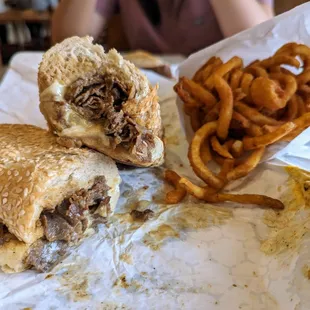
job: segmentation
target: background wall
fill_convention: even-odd
[[[275,0],[275,10],[276,14],[280,14],[284,12],[293,8],[294,7],[309,1],[299,0]]]

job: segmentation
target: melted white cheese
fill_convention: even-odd
[[[66,90],[66,86],[65,86],[61,84],[57,81],[54,82],[40,94],[40,98],[41,102],[48,101],[64,101],[64,97]]]

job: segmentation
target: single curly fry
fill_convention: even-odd
[[[204,163],[201,157],[201,148],[203,143],[207,140],[209,136],[213,135],[216,131],[218,124],[217,122],[210,122],[203,125],[195,134],[190,145],[188,157],[192,167],[196,175],[204,181],[211,186],[215,188],[223,188],[223,181],[213,174],[209,169]]]
[[[240,86],[243,92],[246,96],[247,97],[249,97],[250,93],[250,87],[254,79],[253,75],[248,73],[244,73],[241,81],[241,85]]]
[[[298,75],[296,78],[298,85],[301,86],[301,85],[306,84],[310,82],[310,69],[309,71],[305,71]]]
[[[207,80],[204,85],[206,88],[212,90],[214,87],[214,76],[216,75],[222,77],[227,73],[233,70],[233,69],[240,68],[243,66],[243,61],[240,57],[234,56],[227,62],[218,67],[214,72]]]
[[[292,97],[289,101],[287,105],[287,109],[285,117],[286,122],[287,121],[291,121],[295,119],[298,115],[299,110],[299,106],[297,96],[296,94],[292,96]]]
[[[238,179],[247,175],[253,170],[254,170],[259,163],[264,153],[265,149],[265,146],[254,151],[253,152],[244,162],[236,167],[227,174],[227,180],[229,181]]]
[[[268,75],[268,74],[265,68],[259,67],[256,63],[256,65],[248,67],[244,70],[246,71],[244,72],[252,74],[255,77],[266,77],[267,79]]]
[[[251,137],[255,137],[263,135],[264,133],[261,127],[254,123],[251,123],[249,128],[246,128],[246,134]]]
[[[220,155],[225,158],[230,158],[230,159],[234,158],[232,156],[226,148],[222,145],[221,145],[216,136],[212,136],[210,141],[211,143],[212,149]]]
[[[238,140],[236,140],[233,144],[231,148],[231,152],[234,158],[238,158],[242,156],[244,152],[243,143],[242,141]]]
[[[189,92],[192,96],[193,97],[200,101],[208,107],[213,107],[216,102],[216,98],[207,90],[195,82],[185,77],[181,77],[180,80],[185,90]]]
[[[227,176],[228,174],[234,167],[235,162],[234,159],[225,159],[222,166],[221,165],[221,169],[218,175],[219,178],[221,178],[227,182]]]
[[[204,201],[213,203],[226,202],[236,202],[242,204],[251,204],[260,206],[266,208],[280,209],[284,209],[284,206],[282,202],[276,199],[271,198],[263,195],[255,195],[247,194],[239,195],[233,194],[217,193],[213,189],[200,187],[194,184],[185,178],[180,179],[180,185],[184,187],[188,193],[199,199]]]
[[[218,57],[214,56],[213,56],[202,66],[200,68],[195,74],[192,79],[194,81],[198,83],[199,83],[202,81],[202,77],[205,73],[206,74],[209,76],[211,74],[212,64],[217,60],[215,59],[219,59]]]
[[[243,75],[243,72],[241,70],[237,69],[238,70],[233,70],[231,74],[230,85],[232,90],[235,90],[240,87],[240,82]]]
[[[166,194],[166,203],[169,204],[174,204],[178,203],[182,201],[186,195],[186,190],[185,190],[180,186],[179,182],[181,178],[177,173],[171,170],[166,170],[164,176],[165,180],[175,187],[175,188],[176,189],[171,191]]]
[[[279,125],[283,123],[283,122],[275,120],[274,118],[266,116],[255,109],[242,102],[235,102],[234,107],[234,109],[246,118],[250,120],[250,121],[254,123],[262,126],[267,124],[268,125]]]
[[[205,164],[206,164],[212,160],[212,156],[210,148],[209,142],[208,140],[204,140],[206,141],[202,144],[201,149],[201,157],[204,163]]]
[[[233,111],[233,96],[231,88],[225,80],[219,76],[215,75],[214,77],[214,81],[215,87],[219,95],[220,99],[220,111],[219,115],[217,131],[217,135],[220,139],[224,140],[227,138]]]
[[[271,79],[262,77],[260,77],[254,80],[251,86],[251,93],[252,99],[255,104],[260,107],[265,107],[272,111],[275,111],[284,107],[288,101],[297,90],[297,85],[296,80],[292,76],[280,73],[273,73],[269,75]],[[285,85],[283,90],[279,84],[280,83]]]
[[[193,98],[188,92],[183,89],[181,81],[174,86],[174,90],[178,95],[183,102],[189,107],[198,107],[202,106],[202,103]]]
[[[243,139],[244,149],[246,150],[250,150],[264,147],[278,141],[279,140],[288,134],[296,128],[298,126],[293,122],[288,122],[282,125],[274,131],[270,133],[265,134],[261,136],[255,137],[244,137]]]
[[[201,114],[200,110],[197,108],[192,108],[189,113],[191,126],[194,132],[196,132],[201,126],[202,125],[201,120],[200,118]]]
[[[259,64],[259,66],[260,66],[267,69],[273,66],[284,65],[288,65],[298,68],[300,67],[300,63],[297,59],[292,56],[286,55],[276,55],[261,61]]]

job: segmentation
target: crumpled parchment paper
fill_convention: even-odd
[[[250,175],[231,184],[229,188],[233,192],[263,194],[282,199],[288,208],[281,214],[252,207],[243,208],[234,204],[208,205],[189,198],[177,206],[166,206],[163,201],[167,188],[162,179],[163,168],[141,169],[127,168],[120,171],[123,182],[121,187],[122,195],[114,215],[110,217],[108,224],[100,226],[99,231],[86,240],[48,274],[39,274],[32,271],[12,275],[0,273],[0,309],[203,309],[310,309],[309,290],[310,286],[309,217],[306,193],[301,181],[308,177],[294,170],[286,172],[282,165],[293,164],[308,169],[309,130],[285,147],[278,147],[269,153],[269,160],[265,161]],[[216,54],[226,60],[235,55],[243,57],[246,63],[258,58],[268,57],[282,44],[293,41],[310,44],[310,5],[306,4],[271,21],[221,42],[190,57],[180,67],[180,75],[190,76],[209,57]],[[15,56],[0,88],[0,123],[30,123],[46,128],[45,122],[38,109],[38,97],[36,83],[37,66],[42,54],[25,53]],[[160,84],[160,99],[165,130],[166,156],[166,166],[187,177],[194,178],[187,159],[188,138],[192,135],[188,130],[187,121],[181,113],[181,123],[172,88],[174,83],[147,71],[150,82]],[[134,209],[143,210],[147,208],[153,210],[154,216],[151,220],[144,222],[134,221],[128,212]]]

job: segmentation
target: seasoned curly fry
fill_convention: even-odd
[[[223,181],[214,175],[209,169],[203,162],[200,155],[201,147],[204,142],[207,138],[215,133],[218,126],[216,122],[210,122],[202,126],[195,134],[189,149],[189,159],[193,169],[196,175],[209,185],[215,188],[223,188]]]
[[[228,84],[224,79],[219,76],[215,75],[214,78],[214,84],[220,98],[220,111],[219,115],[217,131],[217,135],[220,139],[225,140],[227,137],[230,124],[232,118],[233,108],[233,95],[231,89]]]
[[[164,176],[165,180],[175,187],[175,190],[173,190],[167,193],[166,196],[166,203],[169,204],[176,204],[182,201],[186,195],[186,190],[180,186],[179,182],[181,178],[177,173],[171,170],[166,170]]]
[[[180,84],[181,82],[185,90],[189,92],[193,97],[200,101],[204,104],[209,107],[213,107],[216,102],[216,99],[209,91],[205,89],[201,86],[193,81],[184,77],[180,79]]]
[[[247,97],[249,97],[250,93],[250,87],[254,78],[253,75],[252,75],[248,73],[244,73],[243,78],[242,76],[241,84],[240,86],[243,92],[246,96]]]
[[[210,148],[209,141],[206,140],[202,145],[201,148],[201,158],[204,163],[205,164],[206,164],[212,160],[212,156]]]
[[[246,117],[239,113],[235,111],[234,110],[232,117],[232,119],[236,121],[241,126],[239,127],[245,128],[249,128],[251,123],[250,122]]]
[[[255,108],[250,107],[242,102],[236,102],[234,105],[234,109],[252,122],[262,126],[267,124],[268,125],[279,125],[283,123],[272,118],[264,115],[256,110]]]
[[[214,82],[214,76],[217,76],[222,77],[227,73],[233,70],[233,69],[240,68],[243,66],[243,62],[241,58],[237,57],[233,57],[227,62],[218,67],[214,72],[207,80],[204,85],[207,88],[211,90],[213,89],[215,85]]]
[[[237,140],[232,144],[231,149],[231,154],[232,154],[234,158],[238,158],[242,156],[244,152],[243,143],[242,141],[238,140]]]
[[[287,55],[277,55],[264,60],[259,63],[259,67],[260,66],[264,68],[269,68],[273,66],[282,65],[286,64],[287,65],[294,66],[292,67],[299,68],[300,66],[300,62],[295,58],[291,56]]]
[[[221,145],[216,136],[212,136],[210,141],[211,143],[212,149],[216,152],[223,157],[232,159],[233,158],[232,156],[226,148]]]
[[[246,73],[250,73],[251,74],[255,77],[264,77],[268,78],[268,74],[266,70],[266,69],[260,67],[255,65],[256,66],[251,66],[246,68],[245,71]]]
[[[294,119],[298,116],[299,109],[298,106],[299,106],[298,101],[296,94],[295,95],[294,94],[288,103],[287,106],[287,111],[285,119],[288,121],[290,121]]]
[[[285,136],[294,130],[297,126],[293,122],[289,122],[282,125],[274,131],[261,136],[255,137],[247,137],[243,138],[244,149],[246,150],[250,150],[264,147],[265,146],[272,144],[277,141],[278,141]]]
[[[203,104],[201,102],[194,99],[188,92],[184,90],[181,83],[177,83],[174,87],[175,92],[176,92],[184,103],[185,104],[189,107],[199,107]]]
[[[272,73],[269,78],[260,77],[254,80],[251,86],[251,96],[255,104],[260,107],[265,107],[272,111],[285,107],[285,106],[288,101],[297,90],[297,85],[296,80],[292,76],[281,73]],[[277,81],[285,85],[284,89],[282,89]]]
[[[261,127],[253,123],[251,123],[249,128],[246,128],[246,134],[251,137],[255,137],[263,135],[264,133]]]
[[[242,79],[243,74],[242,70],[238,70],[240,69],[232,71],[231,75],[230,86],[232,90],[235,90],[240,87],[241,77]]]
[[[219,172],[218,177],[223,179],[223,180],[227,181],[227,175],[234,167],[235,162],[234,159],[225,159],[222,166],[221,167],[220,174]]]
[[[265,149],[264,147],[252,151],[254,152],[241,164],[236,167],[227,174],[227,180],[229,181],[238,179],[247,175],[253,170],[254,170],[259,163],[264,153]]]
[[[189,114],[190,118],[191,127],[195,133],[201,126],[201,122],[200,118],[201,114],[199,110],[200,109],[194,108],[196,109],[191,109],[191,113]]]
[[[269,208],[276,209],[280,210],[285,208],[284,207],[283,203],[279,200],[271,198],[267,196],[261,195],[245,194],[241,195],[233,194],[224,194],[218,193],[213,195],[209,195],[204,199],[208,202],[216,203],[221,202],[234,202],[242,204],[251,204],[263,207],[264,208]]]
[[[180,185],[189,193],[199,199],[202,200],[213,203],[226,202],[236,202],[242,204],[251,204],[259,206],[266,208],[280,209],[284,209],[284,206],[282,202],[276,199],[271,198],[263,195],[257,195],[245,194],[241,195],[231,194],[223,194],[214,192],[214,190],[209,188],[203,188],[193,184],[193,183],[183,177],[180,181]]]

